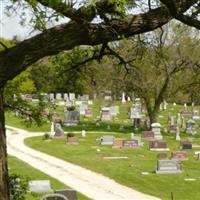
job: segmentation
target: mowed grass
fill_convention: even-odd
[[[52,189],[54,190],[58,189],[62,189],[69,188],[69,187],[60,182],[53,178],[43,173],[18,159],[12,156],[9,156],[8,161],[9,173],[12,174],[16,174],[21,176],[29,180],[50,180]],[[26,200],[38,200],[45,194],[37,193],[31,193],[29,191],[26,195]],[[90,199],[86,197],[79,193],[77,197],[81,200],[88,200]]]
[[[160,197],[162,199],[170,199],[173,193],[173,200],[190,200],[188,199],[198,200],[200,195],[200,162],[194,156],[194,151],[200,150],[200,147],[187,152],[189,159],[190,160],[182,162],[183,172],[182,174],[159,175],[155,174],[155,170],[157,161],[157,156],[158,152],[152,152],[148,150],[148,141],[144,141],[144,146],[138,149],[114,149],[109,146],[101,146],[96,139],[104,135],[112,135],[112,132],[116,132],[115,137],[130,138],[130,134],[132,131],[132,122],[128,118],[127,111],[131,104],[132,103],[122,104],[116,101],[114,105],[120,105],[120,114],[112,122],[101,122],[100,127],[96,125],[97,117],[99,114],[99,106],[102,105],[102,101],[98,100],[92,105],[93,109],[93,118],[87,118],[81,117],[81,124],[76,127],[70,127],[64,128],[67,132],[74,131],[78,131],[85,130],[94,132],[87,134],[86,138],[82,138],[80,134],[76,134],[79,140],[79,145],[67,145],[65,140],[52,140],[47,142],[40,137],[29,138],[24,142],[29,146],[38,150],[60,158],[67,161],[71,162],[105,175],[113,179],[122,184],[145,193]],[[169,105],[168,110],[159,113],[158,121],[165,127],[167,127],[167,118],[170,114],[175,116],[177,112],[183,109],[183,106],[176,105],[178,106]],[[164,137],[171,152],[167,152],[169,158],[172,151],[180,151],[179,142],[175,141],[175,137],[171,134],[163,132]],[[19,119],[15,118],[11,113],[7,113],[7,124],[14,125],[14,121],[18,128],[19,127],[26,128]],[[181,128],[181,139],[184,140],[189,138],[193,138],[193,143],[200,144],[200,131],[194,136],[189,134],[185,134]],[[128,160],[104,160],[103,156],[127,156]],[[32,127],[27,130],[36,131],[49,131],[49,124],[43,124],[45,125],[41,128]],[[63,108],[58,106],[57,110],[62,117]],[[197,180],[189,182],[183,180],[186,178],[193,178]],[[101,134],[97,131],[107,131],[107,134]],[[120,125],[124,125],[124,130],[119,130]],[[142,175],[141,172],[149,172],[149,175]],[[111,130],[106,129],[109,124],[111,128]],[[101,151],[99,152],[95,151],[98,147]],[[136,134],[142,134],[139,130]]]
[[[86,136],[86,138],[82,138],[80,134],[76,134],[79,139],[79,145],[67,145],[65,140],[53,140],[48,142],[39,137],[29,138],[24,141],[29,146],[40,151],[44,152],[62,159],[85,167],[92,170],[103,174],[113,179],[122,184],[138,190],[142,192],[160,197],[163,199],[171,199],[171,193],[172,191],[175,199],[198,199],[200,194],[199,188],[200,186],[200,161],[197,161],[193,155],[193,151],[188,151],[187,153],[190,160],[182,162],[183,172],[182,174],[160,175],[155,174],[156,163],[157,161],[156,157],[158,152],[153,152],[148,150],[148,142],[144,141],[144,146],[138,149],[114,149],[109,146],[102,146],[95,140],[101,136],[97,133],[91,133]],[[175,141],[174,137],[170,136],[165,136],[165,140],[167,141],[170,150],[179,150],[179,142]],[[104,160],[103,156],[127,156],[128,160]],[[195,178],[196,181],[186,183],[185,178]],[[129,134],[116,134],[115,137],[129,137]],[[200,144],[199,137],[194,140],[196,144]],[[149,175],[142,175],[141,172],[149,172]],[[99,152],[95,151],[98,147],[101,151]],[[169,158],[171,152],[167,152]]]

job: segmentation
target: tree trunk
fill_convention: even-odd
[[[151,124],[157,122],[157,116],[158,112],[156,111],[152,111],[154,112],[149,113],[150,125],[151,127]]]
[[[9,194],[8,176],[7,158],[6,137],[5,128],[5,120],[4,109],[3,102],[4,104],[3,93],[3,88],[0,88],[0,200],[8,200],[10,199]]]

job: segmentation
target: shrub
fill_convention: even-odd
[[[13,200],[25,200],[25,195],[27,192],[28,183],[28,179],[22,176],[16,175],[17,174],[13,174],[9,176],[9,186],[11,198]]]
[[[71,111],[73,111],[77,108],[75,106],[71,106],[66,108],[68,109],[66,110]]]
[[[67,137],[74,137],[76,135],[73,133],[69,133],[68,132]]]
[[[45,133],[43,137],[44,140],[48,140],[50,137],[51,136],[47,133]]]

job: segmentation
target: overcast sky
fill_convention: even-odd
[[[28,37],[30,32],[30,29],[27,27],[23,27],[19,24],[20,20],[18,16],[14,15],[10,17],[6,16],[5,12],[5,8],[8,1],[9,0],[0,0],[0,36],[4,38],[11,39],[13,38],[13,36],[17,35],[23,39]]]

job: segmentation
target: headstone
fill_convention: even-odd
[[[112,119],[112,117],[110,113],[110,108],[108,107],[103,107],[101,110],[101,120],[104,121],[111,121]]]
[[[55,193],[65,195],[63,196],[67,197],[68,200],[78,200],[77,193],[78,192],[72,189],[64,189],[62,190],[56,190]]]
[[[46,194],[48,195],[44,195],[40,200],[68,200],[68,198],[63,195],[59,194]]]
[[[167,159],[167,154],[165,153],[160,153],[157,155],[157,159],[160,160]]]
[[[89,99],[89,95],[85,95],[87,94],[81,96],[78,98],[82,101],[88,101]]]
[[[121,98],[122,103],[126,103],[125,94],[123,91],[122,96],[122,100]]]
[[[112,136],[102,136],[100,139],[101,145],[113,145],[114,141],[114,137]]]
[[[181,141],[180,145],[181,143],[182,150],[191,150],[192,148],[192,142],[190,141]]]
[[[69,93],[69,100],[71,101],[75,100],[75,93]]]
[[[177,128],[179,128],[175,125],[171,125],[169,128],[169,132],[173,134],[176,134],[177,132]]]
[[[182,173],[181,164],[181,162],[177,160],[158,160],[157,162],[157,166],[156,173],[159,174],[173,174]]]
[[[69,101],[65,101],[65,107],[67,108],[68,107],[72,107],[73,106],[73,102]]]
[[[64,132],[60,123],[55,123],[54,127],[55,133],[53,137],[54,138],[58,138],[56,139],[63,138],[64,138]]]
[[[85,110],[85,117],[92,117],[92,112],[90,108],[89,108]]]
[[[108,102],[111,102],[112,100],[112,92],[108,90],[109,91],[105,91],[104,100]]]
[[[195,125],[195,121],[194,121],[191,119],[187,121],[186,124],[186,128],[185,132],[188,133],[192,133],[192,135],[195,135],[196,134]]]
[[[177,115],[176,121],[177,125],[177,126],[181,126],[181,116],[179,112]]]
[[[185,119],[186,118],[182,117],[182,123],[181,127],[185,129],[186,128],[186,124]]]
[[[172,152],[171,155],[171,160],[188,160],[186,152],[182,151],[178,151],[180,152]]]
[[[54,126],[54,122],[51,122],[50,133],[50,138],[53,138],[55,133]]]
[[[85,115],[87,108],[88,110],[88,105],[84,104],[81,104],[79,107],[80,116],[81,115]]]
[[[187,110],[189,110],[187,108],[187,104],[185,102],[184,105],[184,109]]]
[[[50,193],[54,191],[51,189],[51,185],[49,180],[31,180],[33,181],[29,181],[28,184],[28,189],[30,192],[43,193]]]
[[[170,149],[168,148],[167,147],[166,141],[160,140],[155,140],[153,141],[149,141],[149,148],[150,150],[159,151],[167,151]]]
[[[195,109],[194,108],[193,113],[192,119],[195,120],[200,120],[199,111],[200,110]]]
[[[127,140],[123,140],[123,148],[138,148],[139,146],[138,140],[136,139],[125,139]]]
[[[118,113],[119,115],[119,106],[111,106],[110,109],[110,114],[113,116],[117,116]]]
[[[153,123],[152,125],[151,123],[151,128],[154,133],[154,138],[159,140],[163,138],[161,134],[161,125],[158,123]]]
[[[134,137],[134,132],[132,132],[131,135],[131,139],[135,138]]]
[[[184,110],[180,112],[183,117],[192,117],[192,112],[188,110]]]
[[[64,95],[63,96],[66,101],[70,100],[69,99],[68,93],[64,93]]]
[[[74,137],[67,137],[67,144],[78,144],[77,137],[73,136]]]
[[[77,125],[80,121],[80,115],[79,111],[75,110],[74,111],[70,111],[66,110],[65,112],[64,110],[64,126],[70,126]]]
[[[52,116],[52,120],[54,123],[58,123],[62,124],[62,121],[58,113],[56,112],[54,112]]]
[[[200,160],[200,153],[198,153],[197,156],[197,160]]]
[[[176,137],[176,141],[180,141],[180,134],[179,127],[177,127]]]
[[[123,141],[126,139],[122,138],[115,138],[113,144],[113,148],[122,148],[123,146]]]
[[[62,99],[62,97],[61,93],[56,93],[56,99],[58,100]]]
[[[175,122],[174,124],[174,116],[170,116],[169,120],[170,118],[169,122],[170,120],[170,126],[174,126]]]
[[[161,112],[162,110],[163,112],[163,104],[161,103],[159,108]]]
[[[49,95],[50,99],[52,99],[53,101],[54,97],[54,93],[50,93]]]
[[[143,131],[143,133],[142,137],[145,139],[150,140],[154,139],[154,132],[152,131]]]
[[[93,105],[93,101],[92,100],[88,100],[88,105]]]
[[[166,110],[167,110],[167,102],[165,100],[163,104],[163,109]]]
[[[86,137],[86,131],[84,130],[83,129],[81,133],[82,137]]]

